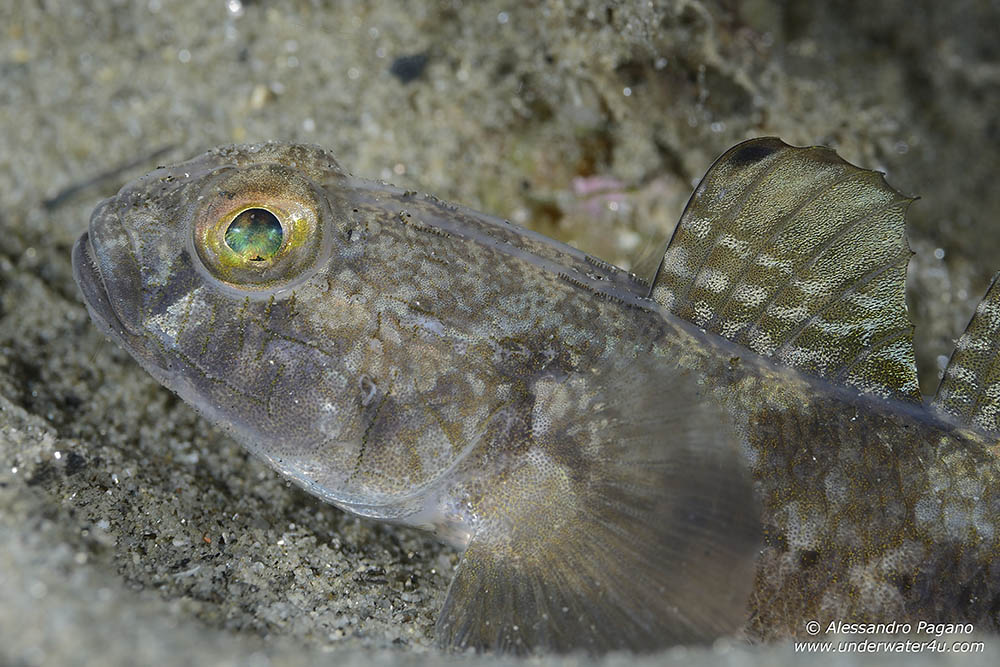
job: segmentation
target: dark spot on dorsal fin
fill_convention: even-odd
[[[731,164],[735,166],[746,166],[758,162],[777,151],[783,143],[779,140],[771,138],[767,138],[757,141],[744,143],[733,152],[729,159]]]

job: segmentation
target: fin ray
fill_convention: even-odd
[[[965,426],[975,428],[993,436],[1000,436],[1000,272],[993,278],[963,334],[958,340],[947,366],[932,404],[934,408],[956,419]]]
[[[738,217],[744,209],[754,188],[775,171],[780,164],[780,156],[754,177],[745,190],[735,208],[735,214],[731,218]],[[697,283],[699,278],[709,262],[710,254],[706,252],[694,271],[694,275],[688,284],[682,298],[687,299]],[[713,246],[717,242],[717,238],[724,231],[721,226],[713,226],[711,233]],[[682,231],[680,223],[674,233],[676,238],[678,231]],[[675,240],[671,239],[671,246]],[[671,247],[668,245],[668,252]]]
[[[842,226],[829,238],[814,248],[802,261],[798,273],[803,274],[814,267],[827,251],[834,247],[835,242],[845,236],[860,224],[865,221],[866,217],[852,220]],[[771,295],[760,310],[757,318],[748,326],[742,330],[745,331],[761,325],[763,320],[767,315],[768,308],[774,303],[780,300],[792,286],[790,282],[781,284],[777,290]],[[827,305],[834,303],[842,294],[832,296]],[[845,285],[845,292],[851,286]],[[877,213],[884,209],[880,209],[872,213]]]
[[[684,370],[633,361],[630,368],[604,368],[588,381],[562,380],[553,394],[561,397],[551,405],[536,397],[533,415],[546,425],[525,445],[530,448],[507,471],[484,483],[485,491],[476,503],[477,527],[458,567],[438,622],[438,641],[446,647],[488,649],[525,653],[541,650],[603,652],[616,649],[649,650],[677,643],[706,642],[740,629],[745,621],[759,538],[759,521],[752,485],[726,417]]]
[[[780,225],[776,227],[765,242],[764,247],[772,246],[791,223],[796,215],[806,207],[814,202],[833,187],[847,180],[850,175],[835,180],[824,186],[814,195],[797,206]],[[754,265],[752,260],[746,262],[735,277],[719,309],[713,317],[719,318],[729,305],[737,288],[744,282]],[[816,257],[821,252],[826,248],[818,248]],[[751,259],[756,260],[756,256]],[[777,292],[774,296],[778,296]]]
[[[843,284],[839,286],[838,291],[832,291],[826,302],[818,306],[815,311],[811,313],[809,317],[784,336],[785,340],[775,352],[780,355],[781,351],[792,348],[794,343],[811,327],[827,316],[849,296],[856,293],[863,293],[862,289],[880,277],[892,268],[897,267],[898,262],[891,261],[876,268],[852,284]],[[878,344],[874,343],[866,347],[855,360],[866,354],[870,353]],[[909,331],[913,328],[908,326],[904,329]],[[903,258],[908,261],[908,255]]]
[[[882,174],[855,167],[825,148],[794,148],[773,137],[740,143],[717,160],[696,189],[669,244],[651,291],[651,298],[681,317],[776,361],[815,376],[839,379],[863,392],[917,402],[920,398],[904,291],[906,267],[910,253],[905,237],[905,211],[911,201],[887,185]]]

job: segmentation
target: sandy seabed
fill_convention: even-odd
[[[625,266],[644,244],[669,234],[690,191],[715,156],[743,138],[774,134],[794,144],[832,144],[851,162],[885,171],[896,188],[923,196],[910,213],[911,303],[923,389],[932,393],[938,371],[1000,260],[1000,189],[994,186],[1000,160],[1000,47],[994,37],[1000,11],[980,2],[845,2],[832,9],[806,3],[672,1],[657,3],[550,2],[517,3],[125,2],[5,2],[0,69],[0,663],[21,665],[437,663],[443,658],[431,645],[434,622],[457,558],[423,534],[348,517],[284,482],[152,380],[90,324],[71,275],[70,249],[97,201],[155,165],[184,159],[216,144],[274,139],[314,142],[334,149],[347,169],[507,217]],[[806,660],[789,645],[750,647],[735,639],[708,649],[676,649],[644,660],[680,664],[784,664]],[[986,636],[986,655],[858,653],[807,659],[825,663],[998,662],[1000,641]],[[538,663],[578,664],[584,659],[546,658]],[[603,663],[633,663],[630,656],[609,656]]]

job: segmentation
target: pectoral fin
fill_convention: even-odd
[[[726,419],[689,378],[642,369],[633,374],[609,373],[597,379],[607,384],[595,390],[593,382],[580,378],[536,387],[531,439],[516,462],[485,484],[486,492],[475,505],[476,529],[458,568],[437,625],[438,643],[451,648],[517,652],[586,650],[594,654],[616,649],[649,650],[674,644],[707,642],[740,629],[745,621],[759,538],[757,509],[748,475]]]

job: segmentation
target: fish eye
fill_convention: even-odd
[[[263,208],[250,208],[238,213],[226,229],[224,240],[230,249],[245,260],[259,262],[272,259],[281,247],[283,235],[281,224],[274,214]]]
[[[313,183],[295,170],[280,164],[260,164],[242,168],[225,168],[208,182],[194,211],[190,247],[199,270],[225,289],[235,289],[250,296],[265,295],[308,279],[329,256],[331,248],[331,235],[326,231],[332,216]]]

